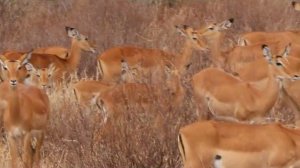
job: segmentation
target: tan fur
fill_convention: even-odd
[[[298,44],[299,46],[300,42],[300,32],[298,31],[285,31],[281,32],[252,32],[244,33],[240,38],[239,43],[238,45],[242,46],[258,44],[262,44],[268,42],[275,42],[279,41],[282,43],[289,44],[287,43]]]
[[[114,84],[110,84],[102,81],[89,80],[85,81],[82,80],[73,85],[74,92],[77,99],[80,105],[87,107],[92,106],[90,105],[95,105],[96,102],[92,102],[92,100],[99,96],[99,95],[107,90],[108,90],[114,86]]]
[[[22,160],[26,167],[30,168],[34,165],[39,166],[40,158],[40,149],[41,149],[44,137],[44,133],[46,128],[49,116],[49,101],[47,95],[42,91],[38,88],[34,86],[27,86],[23,84],[16,82],[17,80],[19,68],[23,64],[25,59],[23,55],[20,60],[14,61],[7,60],[3,56],[0,58],[2,63],[6,68],[5,72],[8,80],[0,84],[0,102],[6,102],[2,108],[0,109],[4,109],[3,122],[4,120],[4,127],[7,132],[11,158],[11,167],[15,168],[19,167],[17,162],[18,152],[18,145],[23,145],[23,153]],[[21,144],[17,143],[21,141]]]
[[[184,73],[185,67],[189,62],[193,47],[202,50],[205,48],[201,41],[191,40],[192,36],[192,30],[187,28],[178,30],[187,37],[186,43],[182,50],[181,54],[175,55],[168,53],[158,49],[154,49],[144,48],[132,46],[121,46],[108,49],[98,56],[98,67],[103,81],[114,82],[119,81],[121,72],[121,68],[120,64],[122,59],[128,62],[129,66],[132,66],[136,64],[140,64],[145,74],[154,74],[149,78],[153,78],[152,82],[153,81],[158,81],[164,79],[159,75],[163,73],[163,69],[164,65],[170,63],[174,64],[180,73],[180,74]]]
[[[27,78],[25,82],[25,84],[29,84],[34,85],[42,89],[44,89],[46,90],[52,87],[53,81],[53,74],[55,73],[56,69],[54,65],[53,64],[49,64],[51,65],[47,68],[34,68],[32,65],[31,69],[32,68],[30,72],[29,73],[30,77]],[[28,66],[30,66],[29,64]]]
[[[166,78],[166,87],[168,90],[163,92],[163,88],[161,86],[145,84],[146,83],[124,83],[118,84],[113,87],[105,92],[99,94],[98,103],[107,114],[106,118],[116,118],[122,114],[124,107],[134,107],[138,106],[143,108],[143,111],[149,111],[153,105],[157,103],[162,104],[171,103],[170,105],[175,108],[180,106],[185,95],[183,89],[179,83],[176,74],[172,74],[175,72],[171,72],[170,76]],[[157,96],[163,94],[170,94],[170,102],[160,102],[164,100]]]
[[[85,36],[81,35],[76,29],[72,29],[68,31],[69,33],[75,31],[74,34],[69,35],[72,39],[72,46],[70,50],[70,55],[68,59],[62,59],[56,56],[57,55],[45,54],[33,53],[30,62],[34,67],[39,68],[48,68],[50,64],[53,64],[56,68],[57,69],[54,75],[53,76],[54,81],[59,82],[61,82],[64,75],[67,76],[71,73],[75,71],[79,64],[80,63],[81,53],[82,50],[89,51],[94,53],[95,49],[90,45]],[[18,58],[25,53],[12,51],[8,51],[3,54],[7,57],[11,58],[9,57]]]
[[[212,166],[216,155],[220,155],[222,159],[223,168],[288,168],[293,165],[300,159],[300,130],[285,128],[279,124],[253,125],[216,121],[200,121],[186,126],[180,129],[179,134],[178,144],[185,168],[207,168]]]
[[[264,83],[264,87],[259,88],[257,85],[245,82],[223,71],[216,68],[208,68],[201,71],[193,76],[192,81],[195,96],[198,104],[207,104],[210,109],[211,113],[216,116],[227,116],[234,117],[240,120],[259,119],[264,116],[272,108],[275,103],[277,99],[280,87],[279,83],[280,82],[276,80],[276,76],[288,76],[282,69],[269,64],[268,67],[268,80]],[[207,100],[207,102],[203,101]]]

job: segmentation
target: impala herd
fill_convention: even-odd
[[[191,79],[184,81],[191,83],[193,90],[193,98],[197,108],[195,112],[201,121],[184,127],[179,130],[178,144],[185,168],[206,168],[210,167],[221,168],[283,168],[300,167],[300,130],[296,127],[300,125],[300,60],[300,31],[264,32],[251,32],[241,35],[236,46],[222,51],[225,31],[231,27],[235,20],[231,18],[222,22],[208,25],[198,29],[187,26],[176,26],[177,31],[185,37],[186,41],[181,52],[176,55],[157,49],[153,49],[130,46],[120,46],[109,49],[100,54],[97,59],[97,70],[101,80],[81,80],[72,85],[75,96],[79,104],[86,108],[93,106],[104,112],[104,124],[108,120],[112,121],[122,114],[118,111],[117,107],[124,102],[128,104],[137,105],[146,110],[152,106],[161,85],[164,85],[172,100],[171,106],[179,108],[185,97],[185,89],[182,83],[190,65],[192,50],[210,51],[212,65],[193,75]],[[78,30],[70,27],[66,27],[67,36],[71,38],[71,49],[56,46],[34,49],[29,52],[9,51],[3,52],[0,56],[0,93],[0,108],[11,156],[11,167],[18,167],[19,146],[23,146],[22,165],[29,168],[34,166],[39,167],[40,157],[40,150],[42,146],[45,132],[49,118],[50,106],[47,94],[51,94],[48,88],[63,89],[62,82],[70,78],[71,74],[76,71],[80,62],[82,51],[96,53],[95,49],[86,36],[80,34]],[[295,114],[295,128],[289,128],[278,123],[266,123],[266,117],[275,105],[279,98],[286,100],[293,109]],[[300,3],[291,2],[295,10],[300,10]],[[204,113],[204,108],[208,109],[208,113]]]

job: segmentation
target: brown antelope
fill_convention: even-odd
[[[251,32],[245,33],[239,38],[238,43],[239,46],[246,46],[256,44],[260,44],[270,42],[279,42],[296,44],[300,45],[300,32],[298,31],[294,31],[290,30],[292,31],[274,32]]]
[[[180,106],[185,94],[180,82],[179,77],[178,71],[173,69],[173,68],[165,65],[165,69],[166,77],[165,82],[166,88],[161,88],[154,84],[150,85],[151,84],[139,83],[124,83],[118,84],[106,91],[101,93],[98,98],[97,103],[98,107],[102,108],[106,115],[104,122],[109,117],[116,117],[122,114],[122,107],[131,107],[137,105],[141,107],[146,111],[151,107],[151,104],[156,103],[155,100],[158,100],[160,95],[163,93],[171,94],[170,95],[172,103],[171,106],[176,107]],[[164,93],[164,89],[166,89]]]
[[[283,56],[273,57],[269,48],[265,45],[263,45],[263,54],[269,64],[268,77],[263,87],[258,88],[255,84],[245,82],[240,79],[229,74],[217,68],[208,68],[201,71],[192,77],[192,83],[196,100],[200,103],[206,103],[211,113],[217,117],[221,116],[224,117],[234,117],[239,120],[260,119],[267,114],[276,102],[281,86],[281,80],[276,79],[283,76],[289,78],[291,77],[284,72],[282,67],[285,66],[278,58]],[[288,54],[286,49],[283,55]]]
[[[92,51],[90,52],[95,52],[95,48],[91,47],[87,40],[88,40],[85,36],[81,35],[76,29],[72,28],[67,28],[66,31],[67,29],[68,36],[72,37],[72,47],[69,58],[67,59],[62,59],[58,57],[55,55],[47,54],[43,54],[33,53],[30,62],[34,67],[39,68],[48,68],[50,64],[53,64],[56,68],[55,74],[53,76],[54,81],[59,82],[61,82],[64,75],[68,75],[73,72],[75,71],[79,64],[81,56],[81,50]],[[11,57],[18,58],[25,53],[12,51],[8,51],[3,54],[7,57]]]
[[[99,95],[108,90],[112,89],[116,84],[117,83],[109,83],[101,81],[89,80],[86,81],[82,80],[73,85],[74,93],[76,98],[80,105],[85,106],[83,107],[88,107],[92,105],[96,105],[96,101]],[[136,82],[140,76],[136,73],[141,69],[137,66],[140,64],[137,64],[133,67],[129,67],[128,63],[124,60],[121,60],[121,79],[120,83],[123,83]]]
[[[215,168],[289,168],[299,166],[300,154],[300,130],[287,128],[277,123],[262,125],[253,125],[216,121],[200,121],[186,126],[180,129],[178,139],[178,145],[183,162],[185,168],[206,168],[215,166]]]
[[[120,64],[121,60],[126,60],[131,67],[136,64],[140,64],[145,74],[154,74],[149,78],[153,77],[155,82],[163,72],[165,62],[170,62],[175,65],[175,66],[182,75],[186,66],[189,62],[192,51],[192,47],[201,50],[205,50],[202,41],[192,40],[192,30],[186,26],[181,27],[177,26],[177,30],[187,38],[185,45],[182,50],[181,54],[175,56],[169,53],[157,49],[153,49],[143,48],[131,46],[124,46],[116,47],[106,50],[102,54],[98,56],[98,68],[100,72],[101,76],[104,81],[112,82],[119,81],[121,72],[121,68]]]
[[[292,1],[292,3],[291,3],[293,8],[297,11],[300,11],[300,3],[298,2]]]
[[[6,81],[0,84],[0,93],[1,109],[4,109],[3,119],[4,123],[4,127],[7,133],[8,140],[11,158],[11,167],[15,168],[19,167],[17,160],[19,152],[18,148],[19,144],[23,146],[23,153],[22,160],[26,168],[32,168],[34,164],[39,166],[40,158],[40,150],[42,146],[45,131],[49,115],[49,101],[47,95],[37,87],[33,86],[25,86],[24,84],[18,83],[20,68],[25,65],[29,60],[31,55],[30,53],[24,55],[18,60],[11,61],[6,59],[3,55],[0,58],[0,62],[4,71],[5,76],[8,77]]]
[[[86,36],[82,35],[74,28],[69,27],[65,27],[68,36],[72,38],[71,47],[70,49],[64,48],[65,47],[54,46],[50,47],[38,48],[33,50],[34,53],[43,54],[48,54],[55,55],[63,59],[68,59],[71,57],[80,57],[80,50],[82,50],[94,53],[96,52],[93,46],[91,45]]]
[[[29,71],[29,77],[25,79],[24,84],[29,85],[33,85],[37,86],[42,89],[46,89],[51,88],[53,82],[52,79],[54,72],[55,74],[56,69],[54,65],[52,64],[47,68],[36,68],[32,65],[29,62],[26,66],[27,71]]]
[[[192,30],[193,34],[194,34],[193,39],[198,39],[198,41],[202,39],[206,40],[208,47],[211,51],[212,57],[212,62],[219,67],[223,66],[223,67],[227,68],[231,71],[236,72],[238,71],[237,67],[244,66],[243,63],[247,62],[251,62],[261,57],[261,44],[257,44],[249,46],[236,46],[226,51],[225,52],[221,50],[221,46],[223,42],[223,37],[224,35],[223,30],[229,28],[233,22],[233,19],[229,19],[217,24],[212,24],[205,27],[199,30]],[[270,47],[272,51],[278,52],[285,46],[291,42],[287,42],[275,41],[270,40],[265,42]],[[300,53],[300,45],[294,44],[293,43],[290,55],[294,57],[299,57]]]
[[[75,96],[79,104],[85,107],[89,107],[92,105],[96,105],[96,101],[99,95],[107,90],[110,90],[115,84],[103,82],[103,81],[92,80],[88,80],[86,81],[82,80],[73,85],[73,87]]]

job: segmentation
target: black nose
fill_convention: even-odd
[[[16,85],[17,84],[17,80],[10,80],[10,82],[12,85]]]
[[[234,18],[230,18],[229,20],[232,24],[234,22]]]
[[[223,158],[221,156],[217,154],[215,157],[215,160],[221,160]]]

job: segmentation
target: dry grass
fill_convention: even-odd
[[[177,34],[173,27],[177,24],[186,24],[196,27],[212,21],[221,21],[231,17],[235,18],[234,28],[227,33],[233,43],[239,34],[248,31],[276,31],[290,29],[297,29],[300,25],[298,19],[300,14],[291,9],[290,1],[274,0],[177,0],[96,0],[49,0],[45,1],[19,0],[0,0],[0,50],[19,50],[26,51],[32,48],[52,45],[71,46],[65,34],[64,26],[72,26],[77,28],[95,42],[100,53],[107,49],[117,45],[130,44],[143,47],[158,48],[174,53],[179,53],[184,39]],[[170,101],[167,93],[161,93],[161,100],[153,100],[153,107],[148,111],[135,107],[119,107],[124,115],[117,120],[103,125],[102,121],[103,117],[101,111],[94,108],[87,110],[77,105],[71,89],[66,86],[63,91],[57,91],[50,95],[52,107],[50,122],[42,154],[42,165],[47,168],[56,167],[71,168],[78,167],[99,167],[103,168],[122,167],[138,168],[147,167],[170,167],[175,168],[182,167],[177,148],[176,138],[178,130],[181,126],[196,120],[195,107],[191,98],[191,90],[188,84],[184,86],[188,94],[180,108],[172,108],[169,103],[161,104]],[[193,64],[187,75],[189,77],[209,64],[209,53],[194,52]],[[94,77],[96,55],[84,53],[79,71],[83,74],[85,68],[89,77]],[[1,144],[0,167],[6,167],[9,158],[7,147],[4,139]],[[292,115],[285,115],[290,109],[286,108],[276,108],[271,117],[285,118],[287,122],[293,119]]]

